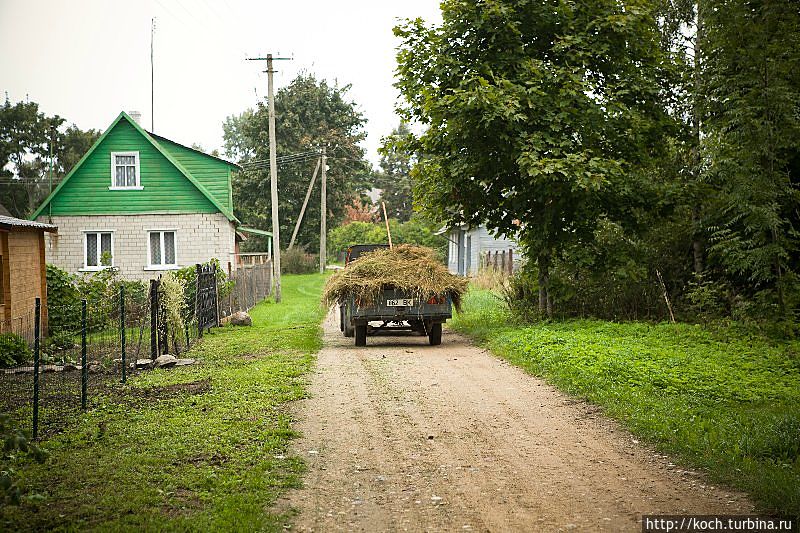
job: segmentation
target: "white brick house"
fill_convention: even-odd
[[[239,169],[237,165],[184,146],[144,130],[125,113],[121,113],[105,132],[35,212],[31,219],[58,225],[59,233],[46,239],[46,255],[49,262],[71,273],[91,272],[112,266],[126,279],[151,279],[166,271],[218,259],[223,269],[230,271],[236,269],[237,229],[239,222],[233,214],[231,180],[231,172]]]

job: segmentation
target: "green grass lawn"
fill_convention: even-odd
[[[279,495],[298,484],[304,465],[299,458],[286,455],[290,440],[295,436],[287,404],[305,396],[306,376],[321,345],[321,321],[325,312],[318,303],[325,277],[316,274],[283,276],[283,303],[262,302],[251,311],[254,326],[246,328],[223,327],[208,335],[187,354],[201,362],[194,366],[137,374],[65,432],[41,444],[52,455],[45,464],[22,462],[12,465],[29,495],[20,506],[0,506],[0,529],[123,530],[280,530],[290,517],[270,510]]]
[[[517,325],[505,311],[503,303],[490,292],[473,290],[466,296],[464,312],[450,322],[453,328],[476,337],[494,353],[533,374],[544,378],[566,392],[601,406],[606,414],[622,422],[630,431],[688,464],[706,470],[713,479],[747,491],[762,508],[800,516],[800,342],[774,340],[746,333],[734,327],[713,329],[685,324],[616,323],[594,320],[585,320]]]

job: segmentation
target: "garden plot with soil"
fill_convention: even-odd
[[[355,349],[341,333],[334,313],[325,322],[324,344],[310,388],[311,396],[298,407],[298,427],[303,436],[292,448],[309,463],[303,489],[292,491],[282,505],[300,510],[294,528],[303,531],[357,530],[485,530],[550,531],[560,529],[638,531],[642,514],[731,514],[752,512],[752,505],[744,495],[713,486],[699,473],[682,469],[644,446],[599,413],[596,407],[575,400],[539,380],[473,346],[463,337],[446,330],[441,347],[430,348],[423,336],[375,337],[368,347]]]

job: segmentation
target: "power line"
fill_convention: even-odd
[[[306,151],[287,154],[280,156],[276,156],[276,160],[279,162],[285,159],[305,155],[312,155],[316,157],[320,155],[320,152],[315,150],[309,150],[311,151]],[[243,164],[262,162],[269,161],[268,157],[263,159],[258,159],[247,161],[240,164]]]
[[[285,156],[276,159],[276,163],[284,164],[302,162],[320,157],[318,152],[313,152],[313,153]],[[267,160],[261,159],[239,164],[245,169],[260,169],[269,168],[269,161]]]

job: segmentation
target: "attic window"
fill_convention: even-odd
[[[111,185],[108,189],[115,190],[141,190],[140,181],[140,172],[139,151],[134,152],[111,152]]]

